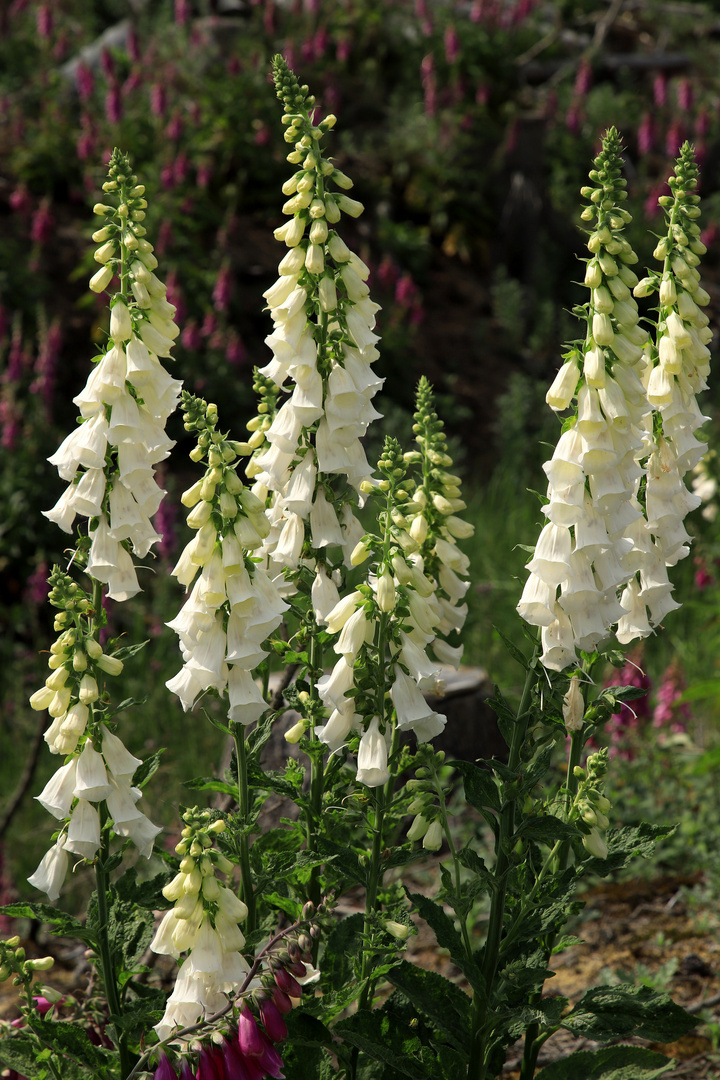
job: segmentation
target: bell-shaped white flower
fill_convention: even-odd
[[[54,902],[59,898],[69,865],[69,857],[65,848],[66,834],[60,834],[55,843],[43,857],[35,872],[28,878],[28,882],[40,891],[46,893],[50,901]]]
[[[69,824],[67,836],[64,845],[65,850],[81,856],[81,857],[92,861],[100,847],[100,825],[98,812],[95,806],[85,799],[80,798],[76,803]]]
[[[112,787],[108,780],[103,756],[96,751],[93,745],[92,740],[88,738],[82,752],[77,760],[76,784],[74,793],[77,798],[94,802],[98,802],[105,799],[112,793]]]
[[[379,716],[374,716],[361,738],[357,758],[357,781],[369,787],[377,787],[386,783],[389,778],[387,744],[384,736],[379,729]]]
[[[36,799],[47,811],[59,820],[66,818],[69,814],[74,796],[75,780],[77,764],[77,758],[73,757],[67,764],[58,769],[40,794]]]

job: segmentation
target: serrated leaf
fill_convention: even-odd
[[[404,960],[393,968],[388,977],[390,982],[407,997],[414,1007],[423,1012],[437,1028],[441,1030],[460,1053],[465,1063],[468,1059],[471,1011],[471,999],[453,983],[436,972],[424,970]]]
[[[471,846],[467,846],[458,852],[458,858],[460,862],[478,878],[487,892],[494,892],[497,888],[497,884],[496,880],[492,874],[487,868],[483,860]]]
[[[122,1016],[118,1017],[113,1015],[109,1019],[112,1024],[125,1032],[142,1031],[150,1029],[162,1016],[166,1006],[167,992],[159,988],[145,987],[145,993],[124,1006]]]
[[[334,857],[333,867],[343,873],[347,879],[357,884],[366,884],[366,875],[364,870],[360,865],[357,855],[348,847],[334,842],[324,837],[320,837],[317,842],[319,849],[327,858]]]
[[[359,956],[362,945],[362,937],[364,918],[363,913],[356,913],[342,920],[331,933],[325,945],[320,966],[323,992],[327,989],[337,991],[355,981],[355,959]]]
[[[35,919],[52,927],[57,935],[77,938],[85,943],[94,944],[94,936],[88,927],[72,916],[63,911],[52,906],[40,903],[19,902],[0,907],[0,914],[16,917]]]
[[[447,950],[456,966],[462,970],[475,992],[484,1000],[485,986],[477,963],[466,956],[462,940],[452,920],[436,902],[425,896],[407,891],[407,895],[416,906],[421,917],[428,923],[435,934],[439,946]]]
[[[579,835],[576,827],[548,814],[538,814],[525,819],[516,835],[528,840],[532,840],[553,846],[557,840],[573,839]]]
[[[544,1067],[536,1076],[535,1080],[615,1080],[655,1080],[667,1072],[674,1065],[665,1056],[642,1047],[619,1045],[595,1051],[579,1051]]]
[[[19,1033],[0,1039],[0,1064],[12,1070],[27,1080],[46,1080],[50,1074],[46,1060],[37,1060],[39,1048],[37,1042],[29,1034]],[[95,1074],[65,1057],[62,1062],[63,1080],[89,1080]]]
[[[459,771],[463,779],[466,799],[475,809],[481,811],[489,809],[499,813],[501,806],[499,792],[492,773],[470,762],[457,760],[447,763]]]
[[[130,868],[116,881],[115,886],[119,899],[136,905],[147,910],[165,910],[173,906],[172,902],[167,900],[162,893],[162,889],[168,884],[170,879],[167,874],[161,873],[148,880],[138,882],[136,868]]]
[[[427,852],[421,847],[413,849],[402,847],[394,847],[386,858],[381,859],[381,863],[383,871],[406,865],[419,859],[427,856]]]
[[[421,1046],[419,1038],[411,1032],[406,1025],[400,1024],[390,1011],[384,1010],[360,1010],[348,1019],[336,1024],[333,1031],[347,1042],[375,1060],[393,1068],[394,1075],[408,1077],[412,1080],[431,1080],[431,1075],[425,1065],[417,1059]]]
[[[438,1048],[437,1057],[437,1061],[440,1067],[440,1075],[443,1080],[465,1080],[467,1073],[467,1055],[461,1053],[449,1046],[442,1046]]]
[[[627,826],[620,829],[609,829],[606,835],[608,847],[608,855],[605,860],[595,859],[588,860],[585,867],[602,876],[623,867],[635,856],[650,858],[654,853],[657,842],[670,836],[675,830],[676,826],[655,825],[644,822],[637,826]]]
[[[94,1045],[91,1041],[85,1029],[71,1022],[55,1020],[43,1020],[29,1016],[27,1020],[28,1026],[39,1033],[43,1043],[51,1047],[59,1054],[66,1054],[77,1062],[93,1069],[104,1070],[106,1065],[113,1059],[108,1051]]]
[[[562,1020],[562,1026],[576,1035],[600,1042],[633,1035],[657,1042],[670,1042],[681,1037],[697,1026],[698,1020],[678,1005],[666,994],[660,993],[647,986],[633,986],[621,985],[613,987],[594,987],[587,991],[569,1014]]]

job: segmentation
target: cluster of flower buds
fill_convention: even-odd
[[[122,659],[105,653],[96,636],[95,612],[90,597],[66,574],[55,566],[50,577],[50,602],[59,609],[54,629],[62,631],[50,648],[50,673],[43,686],[29,698],[32,709],[47,710],[53,719],[44,736],[51,752],[68,757],[37,798],[43,807],[63,824],[54,844],[28,881],[57,900],[68,868],[69,852],[89,861],[94,859],[100,846],[101,821],[97,803],[105,802],[115,834],[131,839],[144,857],[151,857],[155,836],[161,831],[136,807],[142,792],[131,783],[140,762],[107,727],[106,704],[101,691],[105,675],[118,676],[123,668]]]
[[[462,655],[462,646],[452,646],[446,640],[449,635],[461,632],[467,613],[467,605],[461,604],[470,582],[461,580],[469,571],[469,558],[457,547],[457,541],[473,536],[474,526],[458,515],[467,508],[460,489],[460,478],[447,470],[453,467],[442,422],[435,411],[433,391],[424,375],[418,385],[413,429],[418,450],[405,453],[405,461],[414,466],[419,475],[410,499],[399,508],[404,520],[403,525],[413,545],[400,533],[404,556],[436,586],[433,596],[439,618],[435,620],[432,648],[438,661],[457,667]]]
[[[154,952],[178,958],[184,953],[190,953],[182,966],[162,1019],[155,1027],[160,1039],[165,1039],[176,1028],[193,1024],[199,1017],[217,1012],[226,1002],[226,995],[234,990],[247,974],[249,967],[240,951],[246,941],[237,924],[247,917],[247,908],[228,885],[218,880],[217,873],[232,874],[233,864],[215,847],[215,838],[225,831],[225,822],[210,811],[194,808],[184,811],[182,837],[175,850],[181,860],[178,873],[163,890],[163,895],[175,905],[167,911],[156,932],[150,947]]]
[[[408,781],[407,786],[414,796],[408,807],[408,813],[415,816],[407,832],[407,839],[412,842],[421,841],[424,849],[430,851],[439,851],[443,842],[443,824],[440,810],[438,806],[438,791],[431,778],[432,774],[444,764],[445,758],[444,751],[433,752],[433,761],[415,769],[415,779]],[[424,752],[425,761],[430,752],[428,747]]]
[[[211,688],[228,694],[230,719],[246,725],[256,721],[268,707],[250,672],[268,655],[262,644],[281,621],[287,605],[266,573],[250,556],[259,549],[270,528],[262,503],[237,475],[238,445],[217,429],[218,418],[216,406],[184,392],[182,402],[186,430],[198,432],[198,444],[191,454],[193,460],[206,463],[205,475],[183,494],[180,501],[190,510],[187,521],[196,534],[184,550],[172,572],[187,589],[198,576],[179,615],[169,625],[179,636],[184,662],[183,668],[166,686],[180,697],[184,710],[191,708],[199,694]]]
[[[35,973],[39,971],[43,972],[51,969],[54,964],[54,958],[49,956],[32,959],[26,959],[25,949],[20,945],[20,937],[16,936],[0,941],[0,982],[6,981],[12,978],[14,986],[23,987],[29,1001],[38,1001],[45,1000],[39,998],[31,999],[31,988]],[[52,1003],[48,1001],[48,1009]]]
[[[609,826],[607,812],[612,806],[601,790],[602,782],[607,771],[608,761],[608,750],[604,749],[589,756],[584,767],[576,766],[573,773],[580,783],[569,815],[583,834],[582,842],[587,852],[596,858],[603,859],[607,857],[608,849],[604,834]]]
[[[93,209],[107,222],[93,237],[100,245],[94,256],[102,265],[89,284],[93,291],[102,292],[118,276],[120,288],[111,301],[108,348],[98,360],[83,390],[73,399],[80,409],[81,422],[49,459],[69,485],[47,517],[70,534],[77,513],[87,518],[92,539],[87,566],[89,575],[108,586],[108,596],[123,601],[139,591],[136,569],[127,544],[142,559],[161,538],[150,523],[164,495],[154,478],[154,466],[167,457],[173,444],[165,432],[165,422],[176,406],[181,382],[170,377],[157,357],[168,357],[178,330],[173,321],[175,309],[165,298],[166,286],[152,273],[157,264],[141,222],[145,216],[144,189],[131,172],[127,157],[116,150],[112,156],[104,189],[118,204],[114,206],[99,204]]]

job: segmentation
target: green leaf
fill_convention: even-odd
[[[119,659],[124,661],[140,652],[142,649],[150,643],[150,639],[145,640],[145,641],[128,646],[121,647],[111,654],[114,658]]]
[[[105,722],[112,720],[126,709],[135,705],[145,705],[148,699],[147,696],[139,700],[133,697],[126,698],[116,706],[105,718]]]
[[[459,771],[463,779],[466,799],[474,808],[480,811],[489,809],[499,813],[501,805],[498,789],[492,773],[487,770],[467,761],[453,761],[447,763]]]
[[[532,840],[544,843],[551,847],[559,840],[572,839],[579,835],[576,827],[548,814],[537,814],[525,819],[516,835],[528,840]]]
[[[412,1080],[430,1080],[431,1074],[418,1058],[421,1048],[421,1043],[418,1037],[389,1010],[385,1008],[381,1010],[360,1010],[349,1018],[335,1025],[334,1033],[373,1059],[393,1068],[393,1076],[408,1077]]]
[[[237,795],[237,786],[218,779],[214,777],[198,777],[184,782],[183,786],[191,790],[206,791],[211,791],[231,795]]]
[[[326,989],[339,990],[356,979],[355,962],[361,951],[364,917],[362,913],[356,913],[342,920],[334,929],[327,940],[320,965],[323,993]],[[357,990],[358,994],[361,988],[358,984]]]
[[[263,892],[262,900],[266,902],[272,906],[280,909],[290,916],[293,922],[299,918],[302,910],[302,904],[288,897],[284,897],[275,891],[269,893]]]
[[[439,946],[447,950],[454,963],[462,970],[473,989],[480,997],[484,999],[485,988],[477,962],[466,957],[462,940],[452,921],[439,904],[421,894],[407,892],[408,897],[416,906],[421,916],[430,926],[434,932]]]
[[[427,856],[427,852],[421,847],[413,848],[399,846],[393,848],[388,856],[381,859],[381,863],[383,871],[406,865],[419,859]]]
[[[584,864],[584,868],[603,876],[626,865],[635,856],[650,858],[654,853],[657,842],[670,836],[675,830],[676,826],[655,825],[644,822],[637,826],[629,826],[618,829],[610,829],[606,834],[608,846],[608,855],[605,860],[591,859]]]
[[[135,771],[132,780],[133,786],[142,788],[156,772],[160,763],[160,758],[164,750],[162,749],[145,758]]]
[[[465,1080],[467,1073],[467,1054],[461,1054],[453,1048],[449,1046],[442,1046],[438,1048],[437,1060],[440,1067],[440,1076],[445,1080]]]
[[[686,689],[680,697],[676,699],[678,703],[690,702],[700,700],[711,697],[716,698],[720,696],[720,679],[714,678],[697,683]]]
[[[366,881],[366,874],[359,862],[357,855],[348,846],[337,843],[324,837],[319,837],[316,845],[326,857],[326,862],[331,856],[334,860],[334,868],[341,871],[350,882],[364,885]]]
[[[404,960],[389,973],[389,981],[404,994],[413,1006],[424,1013],[448,1038],[462,1055],[463,1061],[467,1063],[471,1013],[471,1002],[469,997],[453,983],[436,972],[424,970]]]
[[[233,737],[233,733],[228,725],[212,715],[206,709],[202,708],[201,711],[206,720],[214,727],[230,737]]]
[[[47,1080],[51,1076],[46,1059],[47,1051],[40,1057],[41,1051],[37,1041],[26,1032],[3,1037],[0,1041],[0,1064],[16,1072],[27,1080]],[[62,1072],[63,1080],[90,1080],[96,1073],[64,1058],[62,1064]]]
[[[111,1016],[110,1021],[117,1027],[128,1033],[146,1031],[159,1021],[164,1012],[167,999],[167,992],[159,988],[145,987],[143,995],[124,1005],[122,1016]]]
[[[509,653],[524,670],[528,670],[529,664],[527,657],[523,653],[497,626],[493,625],[493,630],[500,637]]]
[[[720,745],[704,753],[698,758],[690,772],[692,776],[702,776],[712,772],[715,773],[720,765]]]
[[[169,882],[169,876],[164,873],[157,874],[151,879],[138,882],[136,868],[130,868],[115,882],[118,898],[122,901],[126,901],[148,910],[165,910],[173,906],[172,902],[167,900],[162,894],[162,890]]]
[[[484,888],[488,893],[493,892],[497,889],[497,882],[493,875],[486,867],[483,860],[477,853],[472,846],[468,846],[458,851],[458,858],[461,864],[473,873],[482,884]]]
[[[595,1051],[579,1051],[544,1067],[536,1076],[536,1080],[618,1080],[654,1080],[668,1071],[674,1064],[664,1056],[642,1047],[619,1045]]]
[[[39,1034],[43,1042],[62,1055],[66,1054],[77,1062],[93,1069],[103,1070],[112,1060],[112,1053],[94,1045],[83,1027],[71,1022],[28,1017],[28,1025]]]
[[[91,931],[77,919],[63,911],[52,906],[40,903],[19,902],[0,907],[0,913],[8,916],[34,919],[51,926],[56,935],[77,938],[85,943],[94,944],[95,939]]]
[[[653,1041],[667,1043],[679,1038],[697,1026],[697,1019],[674,1002],[668,995],[655,991],[649,987],[620,985],[613,987],[595,987],[586,992],[570,1013],[562,1020],[562,1026],[577,1036],[587,1038],[600,1042],[633,1035]]]

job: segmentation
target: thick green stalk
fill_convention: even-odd
[[[453,862],[454,870],[455,895],[459,902],[461,897],[461,868],[447,815],[444,791],[439,777],[434,758],[430,763],[433,780],[438,797],[443,830]],[[464,917],[459,919],[463,941],[468,961],[473,962],[473,951],[469,933],[468,920],[468,914]]]
[[[315,751],[311,755],[310,809],[306,817],[306,835],[308,850],[315,851],[322,818],[322,810],[324,787],[324,743],[320,752],[320,742],[315,734],[313,724],[307,735],[316,744]],[[311,685],[311,698],[316,699],[318,695],[316,684],[323,671],[322,645],[317,639],[318,630],[317,625],[310,639],[308,673]],[[320,876],[320,867],[313,867],[308,888],[308,899],[317,906],[321,899]],[[315,716],[315,708],[311,707],[311,716]]]
[[[567,820],[578,789],[578,780],[574,771],[580,760],[585,741],[581,731],[573,731],[571,739],[571,744],[567,768],[565,799],[565,816]],[[539,1024],[535,1022],[529,1026],[526,1032],[523,1058],[519,1080],[530,1080],[534,1077],[539,1051],[550,1034],[539,1035]],[[567,839],[554,846],[552,856],[554,874],[560,874],[567,868],[572,843]],[[552,934],[547,943],[546,950],[549,959],[557,936]],[[541,997],[541,988],[536,996]]]
[[[499,821],[496,862],[494,872],[497,887],[492,896],[490,914],[481,971],[485,989],[484,1000],[476,993],[473,999],[470,1057],[467,1076],[469,1080],[485,1080],[485,1061],[487,1042],[486,1021],[497,969],[504,917],[508,875],[511,869],[510,852],[510,843],[514,832],[516,797],[514,793],[504,799]],[[528,707],[531,690],[535,675],[537,646],[528,669],[513,731],[507,767],[513,770],[518,768],[530,718]]]
[[[239,843],[239,849],[241,873],[242,898],[248,910],[246,925],[248,934],[254,932],[257,926],[256,904],[249,855],[249,846],[248,835],[245,829],[248,820],[250,808],[250,797],[248,779],[247,763],[246,732],[243,726],[234,724],[234,736],[238,774],[238,802],[243,828]]]
[[[105,866],[109,853],[108,830],[104,828],[107,817],[107,809],[104,802],[100,806],[101,830],[101,847],[95,862],[95,867],[98,915],[98,926],[97,931],[104,991],[110,1013],[118,1017],[122,1016],[122,1008],[108,934],[109,918],[108,896],[110,881]],[[125,1080],[132,1068],[132,1060],[127,1041],[127,1035],[122,1033],[121,1029],[114,1027],[115,1037],[120,1059],[120,1080]]]

